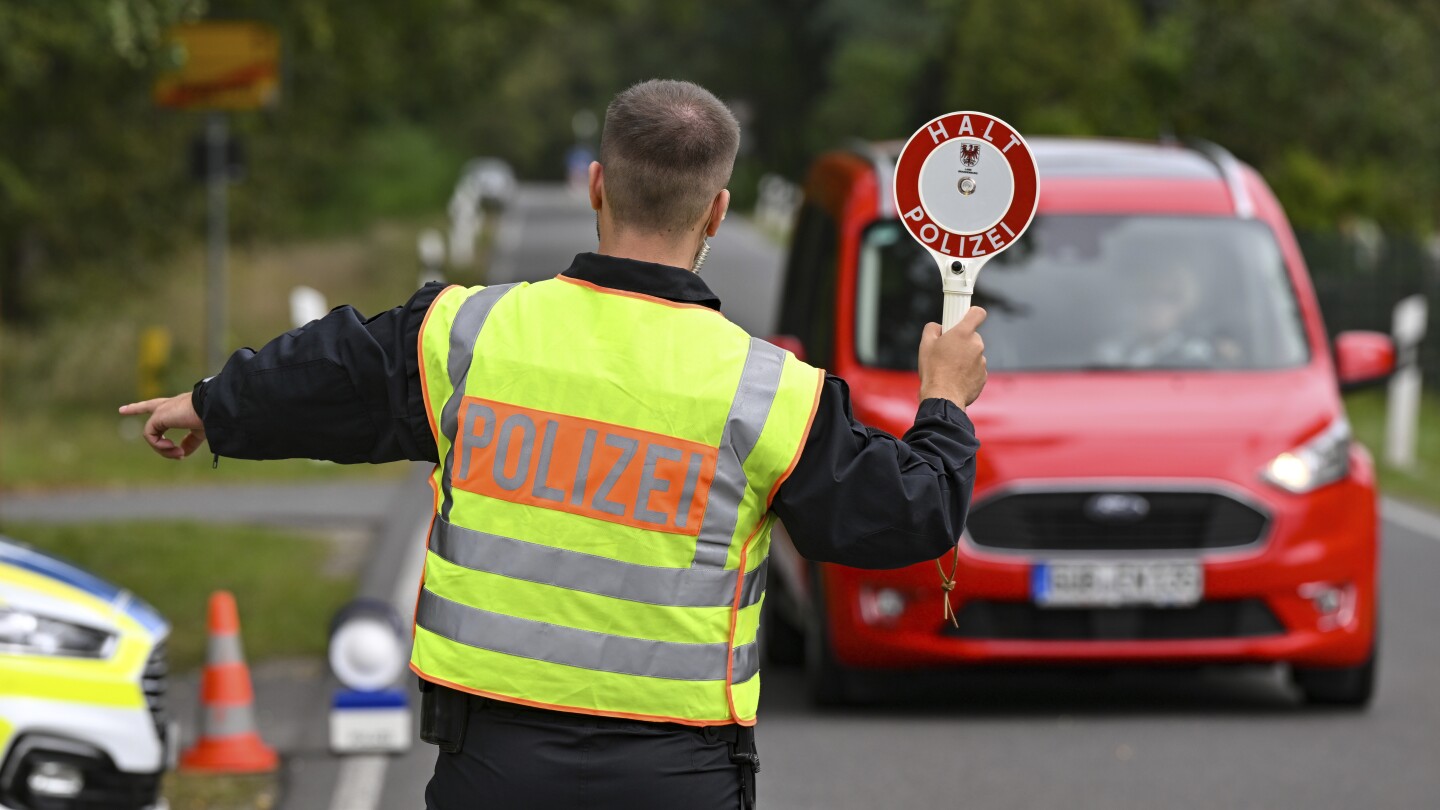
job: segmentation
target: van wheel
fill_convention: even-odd
[[[1362,663],[1354,667],[1320,668],[1293,667],[1291,674],[1292,680],[1308,704],[1356,708],[1362,708],[1368,705],[1373,697],[1375,681],[1377,650],[1373,644],[1369,657]]]
[[[830,627],[824,603],[823,590],[818,571],[812,576],[810,606],[805,637],[805,672],[808,689],[812,702],[818,706],[837,706],[849,703],[852,699],[850,683],[852,676],[849,670],[835,660],[830,641]]]
[[[805,633],[789,613],[795,609],[790,603],[790,595],[785,585],[776,577],[774,582],[769,586],[762,611],[760,634],[766,663],[780,668],[800,667],[806,658]]]

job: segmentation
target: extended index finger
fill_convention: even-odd
[[[154,412],[162,403],[166,401],[166,398],[156,398],[128,404],[119,407],[119,413],[123,415],[148,414]]]

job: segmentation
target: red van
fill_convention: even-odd
[[[1345,332],[1330,345],[1301,253],[1282,209],[1260,175],[1217,146],[1038,138],[1031,142],[1043,181],[1037,216],[1026,236],[981,271],[974,301],[990,313],[983,328],[990,374],[984,394],[969,410],[981,439],[973,504],[960,546],[955,626],[942,620],[938,574],[933,563],[882,572],[804,563],[778,531],[767,636],[777,660],[803,627],[805,663],[814,696],[825,703],[848,698],[857,672],[996,664],[1288,664],[1299,692],[1310,702],[1362,706],[1373,692],[1377,638],[1377,495],[1371,458],[1351,437],[1340,388],[1381,380],[1394,368],[1394,346],[1385,334]],[[941,285],[935,264],[897,222],[890,191],[898,142],[824,154],[808,174],[788,261],[777,342],[849,381],[858,418],[900,435],[913,420],[918,386],[915,362],[921,328],[941,313]]]

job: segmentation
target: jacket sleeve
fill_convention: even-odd
[[[417,356],[418,335],[427,310],[444,285],[429,283],[404,304],[367,320],[351,306],[338,307],[321,319],[276,338],[257,351],[246,347],[234,352],[220,373],[196,386],[192,396],[197,413],[202,417],[211,451],[220,456],[248,459],[310,458],[346,463],[379,463],[401,460],[436,461],[437,453],[424,405]]]
[[[852,414],[847,384],[836,376],[827,375],[807,442],[794,470],[778,491],[771,507],[782,520],[798,552],[808,559],[870,569],[895,568],[938,558],[954,546],[962,532],[972,492],[978,442],[969,416],[949,401],[934,398],[921,402],[913,425],[901,439],[859,423]]]

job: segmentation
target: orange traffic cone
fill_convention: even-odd
[[[249,671],[244,661],[240,638],[238,612],[233,595],[226,591],[215,591],[209,599],[209,640],[206,666],[203,673],[201,699],[202,705],[201,732],[197,743],[183,754],[180,761],[182,769],[211,772],[252,773],[274,771],[278,765],[277,753],[262,741],[256,729],[254,714],[254,697]]]

